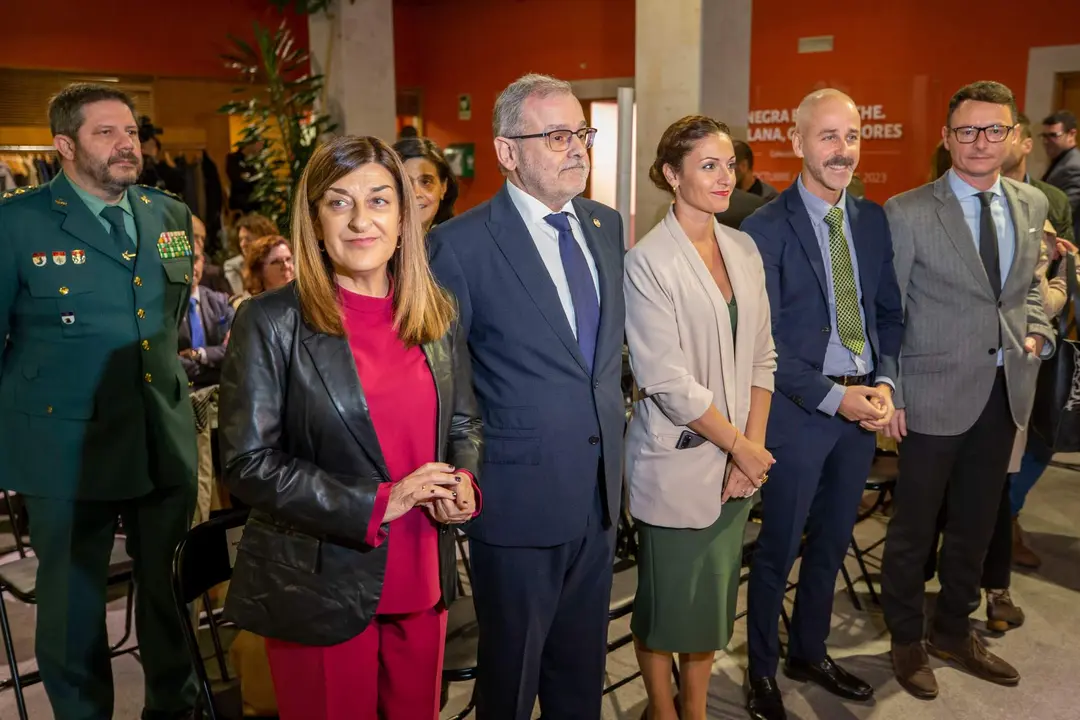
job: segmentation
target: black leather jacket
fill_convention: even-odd
[[[375,549],[364,542],[379,483],[390,481],[347,339],[314,332],[303,320],[294,284],[245,301],[236,316],[221,381],[219,423],[224,479],[230,491],[253,508],[238,549],[225,609],[226,618],[261,636],[310,645],[333,645],[354,637],[366,628],[378,607],[391,535]],[[422,346],[436,383],[438,398],[438,460],[472,472],[478,479],[482,447],[480,413],[473,393],[470,364],[464,338],[456,323],[444,338]],[[440,530],[440,576],[444,600],[449,604],[456,589],[455,549],[452,529],[443,526]]]

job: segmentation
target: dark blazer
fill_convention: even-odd
[[[327,646],[353,638],[366,628],[377,610],[391,536],[376,549],[364,543],[379,484],[390,480],[347,339],[314,332],[303,320],[294,282],[280,289],[261,294],[245,302],[237,313],[221,380],[219,422],[224,481],[231,492],[253,508],[241,540],[225,608],[226,617],[258,635],[309,645]],[[436,384],[438,399],[437,459],[480,476],[481,430],[463,332],[457,322],[446,336],[423,347]],[[440,569],[444,599],[449,603],[457,586],[453,532],[445,527],[440,528]]]
[[[734,187],[730,198],[728,210],[721,213],[716,213],[715,217],[722,225],[739,230],[744,220],[769,201],[760,196]]]
[[[1060,189],[1066,193],[1072,210],[1074,222],[1074,232],[1080,237],[1080,148],[1072,148],[1056,159],[1043,176],[1042,180]]]
[[[484,513],[467,528],[470,536],[493,545],[543,547],[558,545],[583,536],[594,507],[598,475],[605,489],[607,518],[617,519],[621,502],[623,442],[625,411],[621,388],[624,306],[622,289],[623,255],[621,218],[615,210],[583,198],[572,201],[599,273],[601,317],[593,371],[590,375],[555,288],[530,235],[505,186],[492,199],[437,227],[430,235],[431,266],[440,282],[457,296],[473,362],[474,383],[485,426]]]
[[[228,296],[200,285],[199,296],[199,309],[206,342],[206,363],[181,357],[181,362],[189,380],[195,388],[202,388],[219,383],[220,369],[226,353],[225,340],[229,332],[235,312],[229,302]],[[191,348],[191,332],[189,316],[185,312],[179,331],[179,352]]]
[[[226,294],[227,296],[233,293],[232,287],[225,276],[224,271],[222,267],[211,263],[205,259],[202,278],[200,284],[200,286],[209,288],[214,291]]]
[[[177,356],[177,331],[190,292],[192,219],[187,206],[158,190],[134,185],[126,191],[137,229],[138,246],[122,251],[62,173],[45,186],[5,194],[0,203],[0,338],[10,335],[0,362],[0,476],[4,488],[51,498],[71,500],[114,500],[141,497],[157,487],[194,487],[197,463],[195,429],[186,378]]]
[[[752,236],[762,256],[772,315],[772,330],[777,353],[776,391],[791,402],[775,402],[768,422],[770,442],[784,431],[774,432],[774,426],[788,421],[798,422],[802,413],[813,413],[834,384],[822,371],[833,320],[828,306],[825,262],[808,213],[795,183],[745,221],[741,229]],[[891,236],[883,208],[872,201],[854,198],[849,192],[846,197],[846,215],[852,231],[862,295],[867,334],[871,345],[875,376],[897,380],[897,362],[903,337],[903,308],[894,268]]]
[[[1047,216],[1059,237],[1070,242],[1075,242],[1076,234],[1074,230],[1074,219],[1068,196],[1060,189],[1048,183],[1031,177],[1029,183],[1034,187],[1040,190],[1046,197],[1048,201],[1048,209]]]

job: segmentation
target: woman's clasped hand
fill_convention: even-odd
[[[433,462],[425,464],[392,486],[383,522],[390,522],[404,515],[415,506],[423,506],[436,522],[447,524],[460,524],[470,519],[475,511],[475,496],[471,480],[465,475],[455,474],[456,468],[445,463]]]

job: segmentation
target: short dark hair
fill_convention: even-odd
[[[1016,123],[1021,140],[1025,140],[1032,137],[1031,124],[1030,119],[1022,112],[1017,114],[1016,119]]]
[[[737,162],[747,162],[748,168],[752,170],[754,166],[754,157],[753,152],[748,143],[742,140],[733,140],[735,158]]]
[[[411,159],[422,158],[427,160],[435,166],[439,174],[440,179],[447,185],[446,191],[433,219],[433,224],[439,224],[452,218],[454,214],[454,206],[458,197],[459,191],[457,180],[453,174],[449,165],[438,146],[428,138],[418,137],[403,137],[392,146],[400,157],[403,163]]]
[[[730,136],[730,131],[727,125],[709,117],[699,115],[685,116],[668,127],[663,134],[657,146],[656,158],[649,171],[649,177],[657,188],[670,193],[672,190],[663,173],[663,166],[670,165],[676,172],[681,171],[683,162],[695,144],[702,139],[711,135],[720,134]]]
[[[1018,110],[1013,93],[1008,87],[1001,83],[993,81],[979,81],[965,86],[956,92],[949,101],[947,123],[951,126],[951,119],[957,108],[965,101],[973,101],[1004,105],[1008,106],[1013,123],[1017,120]]]
[[[1063,129],[1067,133],[1077,129],[1078,125],[1077,117],[1072,111],[1062,109],[1046,117],[1043,121],[1043,125],[1054,125],[1059,123],[1063,125]]]
[[[87,83],[76,83],[70,85],[51,98],[48,110],[50,128],[53,136],[62,135],[75,138],[84,120],[82,109],[85,105],[103,101],[120,101],[131,109],[134,119],[135,111],[135,103],[129,95],[113,87]]]

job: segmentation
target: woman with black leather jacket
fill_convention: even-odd
[[[236,317],[221,383],[220,430],[226,486],[253,509],[239,546],[224,614],[241,627],[265,637],[282,720],[418,720],[437,717],[446,610],[454,592],[456,567],[452,526],[475,517],[481,502],[475,482],[483,444],[465,342],[450,298],[437,286],[428,269],[421,222],[405,169],[391,149],[377,138],[339,137],[316,150],[298,185],[292,223],[297,281],[244,303]]]

